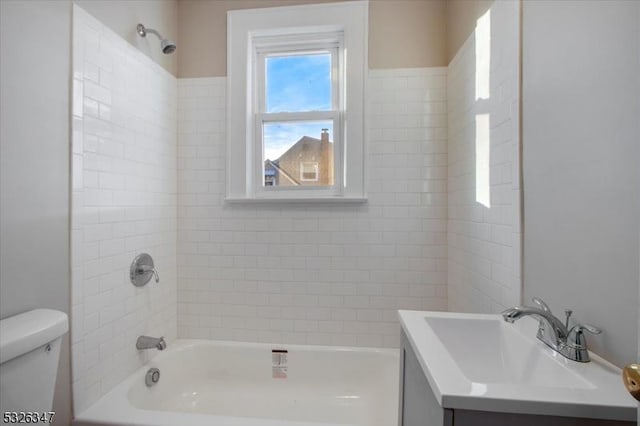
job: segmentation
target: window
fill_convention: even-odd
[[[347,200],[364,199],[364,90],[367,44],[366,28],[368,7],[366,2],[339,3],[231,11],[228,15],[228,156],[228,200],[283,199],[320,199]]]
[[[300,177],[301,181],[306,182],[304,181],[311,182],[318,182],[318,171],[319,167],[317,162],[302,162],[300,169]]]
[[[256,133],[254,151],[261,164],[254,166],[260,171],[256,175],[256,193],[260,194],[264,191],[288,191],[296,189],[314,189],[337,193],[335,183],[341,180],[336,176],[342,168],[334,166],[341,163],[341,141],[334,129],[341,129],[340,87],[342,82],[340,69],[341,33],[337,32],[304,37],[304,43],[300,44],[300,36],[263,37],[254,39],[255,53],[254,70],[257,82],[255,94],[255,116]],[[304,173],[303,168],[314,167]]]

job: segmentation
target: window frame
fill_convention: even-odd
[[[319,163],[314,161],[306,161],[300,163],[300,181],[307,182],[317,182],[319,179]],[[315,178],[313,178],[309,179],[304,177],[305,171],[305,165],[308,165],[311,164],[314,170],[315,176]]]
[[[343,138],[342,131],[342,121],[344,114],[344,96],[340,90],[344,85],[344,52],[342,31],[315,34],[256,37],[253,41],[253,55],[252,65],[255,84],[253,93],[254,134],[253,185],[255,198],[282,198],[283,193],[290,197],[305,198],[323,196],[340,196],[342,191],[341,185],[343,168],[342,159]],[[289,122],[287,123],[321,121],[332,121],[333,155],[333,185],[268,186],[264,184],[264,144],[263,131],[265,123]],[[327,110],[315,110],[288,112],[266,112],[266,100],[266,60],[271,57],[312,55],[316,53],[329,53],[331,57],[331,108]],[[306,180],[301,177],[299,181],[306,182],[318,181],[318,179]]]
[[[368,0],[228,11],[227,18],[227,194],[225,201],[230,202],[261,201],[270,200],[358,202],[366,201],[365,134],[365,96],[367,69],[368,38]],[[257,110],[256,93],[263,93],[256,78],[255,63],[256,47],[267,41],[291,47],[318,46],[320,41],[335,41],[335,34],[342,34],[342,53],[338,53],[338,64],[341,68],[343,83],[338,89],[337,101],[333,95],[332,100],[340,103],[339,116],[334,118],[333,139],[335,153],[339,154],[334,159],[334,188],[307,186],[277,189],[270,187],[265,191],[262,155],[263,147],[256,144],[257,136],[262,131],[255,114]],[[287,113],[286,121],[294,116]]]

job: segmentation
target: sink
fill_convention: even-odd
[[[573,371],[567,368],[547,352],[538,350],[538,341],[526,338],[511,325],[496,317],[480,318],[438,317],[424,317],[427,323],[464,376],[470,381],[475,383],[518,384],[547,387],[568,387],[576,389],[593,389],[595,386]]]
[[[533,414],[635,421],[636,403],[626,392],[621,380],[621,370],[595,354],[591,353],[591,363],[581,363],[569,360],[547,346],[536,338],[538,321],[528,316],[512,324],[505,322],[500,315],[471,314],[415,311],[398,311],[403,330],[439,405],[444,408],[527,414]]]

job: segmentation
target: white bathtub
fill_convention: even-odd
[[[373,426],[392,426],[397,424],[399,350],[287,345],[276,345],[198,340],[179,340],[171,343],[168,349],[117,386],[87,410],[77,415],[74,425],[156,425],[179,426],[200,425],[223,426],[328,426],[342,425]],[[158,368],[161,374],[159,382],[150,388],[145,385],[145,373],[152,367]],[[287,349],[286,362],[276,354],[276,360],[272,355],[272,349]],[[274,361],[284,364],[274,366]]]

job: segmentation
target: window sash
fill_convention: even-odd
[[[300,180],[306,182],[315,181],[319,181],[319,167],[318,162],[302,162],[300,165]],[[313,177],[308,177],[310,178],[305,177],[305,174],[313,174]],[[308,171],[307,167],[311,167],[312,171]]]
[[[318,45],[306,45],[302,46],[296,45],[272,46],[269,48],[263,47],[262,49],[256,48],[254,68],[257,92],[254,101],[254,111],[258,114],[266,114],[266,70],[265,66],[267,57],[290,56],[299,56],[326,53],[331,53],[331,91],[332,105],[331,110],[336,111],[343,110],[340,93],[340,75],[341,63],[339,55],[341,44],[337,42],[335,43]]]
[[[317,194],[317,192],[322,191],[332,195],[341,195],[341,191],[343,175],[343,165],[342,161],[343,157],[342,130],[342,114],[331,111],[315,111],[303,113],[280,113],[258,114],[255,124],[256,153],[253,165],[253,169],[256,173],[254,179],[254,191],[256,195],[267,196],[269,192],[274,193],[285,191],[296,191],[300,194],[307,192],[311,194]],[[316,186],[312,185],[298,186],[268,186],[264,184],[264,151],[263,128],[263,123],[276,122],[317,121],[321,120],[332,120],[333,124],[333,140],[334,176],[333,185],[328,185]]]
[[[301,40],[298,35],[293,43],[290,37],[265,37],[255,43],[254,58],[254,78],[256,90],[254,94],[254,132],[253,191],[255,196],[268,198],[272,196],[278,197],[284,190],[300,197],[313,196],[319,193],[327,195],[342,195],[344,170],[343,159],[343,142],[344,96],[341,96],[341,76],[344,76],[342,54],[342,34],[334,34],[321,34],[323,40],[317,41],[318,35],[310,35]],[[333,120],[333,157],[334,168],[333,185],[316,186],[312,185],[282,187],[264,185],[264,153],[263,124],[272,122],[317,121],[320,120]],[[331,97],[332,109],[324,111],[305,111],[266,113],[266,59],[270,57],[319,54],[317,53],[331,53]]]
[[[339,111],[304,111],[306,112],[284,113],[286,112],[272,113],[262,113],[256,114],[256,119],[257,123],[287,121],[285,122],[306,121],[311,121],[332,120],[336,121],[341,119],[341,115]]]

